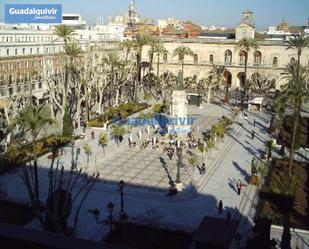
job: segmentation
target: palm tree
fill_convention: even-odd
[[[65,45],[65,47],[70,40],[71,40],[73,35],[75,34],[73,29],[70,27],[63,24],[56,26],[55,29],[54,33],[58,38],[62,39]]]
[[[146,35],[142,35],[138,34],[133,41],[134,45],[132,46],[135,48],[136,54],[137,73],[137,80],[140,84],[141,82],[141,74],[142,70],[141,63],[142,57],[143,47],[149,44],[152,40],[152,38],[150,36]],[[136,94],[136,87],[134,82],[133,89],[133,97],[135,100]]]
[[[163,54],[167,54],[168,52],[168,50],[166,49],[161,41],[162,40],[157,39],[153,41],[151,45],[151,52],[152,54],[156,54],[157,58],[157,75],[156,73],[157,80],[157,84],[159,87],[159,78],[160,60],[160,56]]]
[[[184,46],[180,46],[176,48],[173,52],[173,57],[178,56],[181,61],[182,66],[181,69],[182,77],[184,77],[184,62],[185,56],[192,56],[192,57],[194,56],[194,52],[191,49],[191,48]]]
[[[24,109],[19,112],[11,126],[19,125],[23,129],[25,134],[30,133],[32,138],[31,155],[32,160],[33,158],[34,168],[33,166],[34,172],[34,183],[35,189],[36,199],[39,200],[39,182],[37,162],[38,156],[40,152],[36,151],[36,147],[37,139],[42,130],[42,129],[46,128],[50,125],[55,123],[55,120],[51,118],[51,114],[49,110],[42,105],[38,106],[35,106],[31,104]]]
[[[295,50],[293,49],[297,50],[297,55],[298,57],[297,64],[300,65],[300,61],[302,53],[303,50],[307,47],[309,47],[309,38],[307,35],[303,34],[294,34],[290,40],[288,40],[289,47],[288,45],[287,50],[291,49]]]
[[[281,112],[282,116],[288,107],[292,106],[293,116],[293,125],[291,143],[289,163],[288,172],[290,176],[292,173],[292,165],[293,161],[296,142],[296,138],[298,133],[301,107],[302,103],[307,99],[309,99],[309,84],[306,79],[307,75],[306,69],[302,66],[298,64],[288,64],[284,70],[282,74],[284,78],[289,82],[282,86],[282,90],[276,101],[276,109]]]
[[[245,37],[238,41],[236,47],[237,50],[240,50],[245,52],[245,62],[244,83],[242,101],[241,101],[242,107],[243,109],[244,100],[245,95],[246,97],[247,83],[247,73],[248,59],[248,55],[251,49],[257,50],[259,47],[257,40],[250,38]]]

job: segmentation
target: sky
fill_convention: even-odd
[[[234,27],[240,20],[241,12],[248,9],[254,12],[254,22],[259,30],[263,30],[267,27],[277,25],[285,18],[290,25],[306,25],[309,17],[309,0],[136,0],[136,7],[137,11],[142,17],[146,17],[155,20],[170,17],[174,17],[183,20],[190,20],[197,24],[205,26],[212,25]],[[0,22],[4,20],[3,13],[5,3],[58,3],[63,4],[63,13],[75,13],[82,14],[89,24],[96,23],[96,16],[103,16],[106,22],[109,16],[112,16],[118,13],[127,13],[130,0],[29,0],[0,0]]]

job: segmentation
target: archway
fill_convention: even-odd
[[[231,72],[230,72],[226,70],[224,73],[224,77],[226,85],[226,91],[224,101],[225,103],[229,103],[229,89],[232,85],[232,76]]]
[[[227,87],[230,88],[232,84],[232,76],[231,72],[230,72],[226,70],[224,73],[224,77],[226,84]]]
[[[238,77],[240,87],[243,88],[245,85],[245,77],[246,79],[245,74],[244,72],[239,72],[237,75],[237,79]]]

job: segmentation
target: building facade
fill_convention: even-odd
[[[241,21],[235,30],[235,35],[230,37],[230,33],[221,33],[215,36],[211,35],[194,39],[163,38],[164,45],[168,52],[167,54],[161,55],[161,65],[160,69],[162,73],[168,70],[176,74],[181,70],[181,58],[173,57],[173,50],[179,46],[185,46],[190,47],[195,54],[193,57],[187,56],[185,59],[185,64],[184,77],[196,75],[198,79],[208,76],[214,65],[224,66],[226,70],[225,79],[232,89],[239,88],[243,85],[244,75],[245,51],[236,50],[237,43],[240,39],[245,37],[256,38],[255,27],[252,18],[253,13],[249,11],[245,11]],[[276,89],[280,89],[280,86],[286,82],[281,75],[283,69],[289,63],[295,63],[297,59],[297,50],[287,50],[288,46],[286,39],[277,40],[265,39],[258,40],[259,48],[255,51],[250,51],[248,55],[248,67],[247,78],[259,75],[264,75],[271,80],[275,82]],[[305,48],[303,52],[301,60],[302,65],[309,67],[309,48]],[[149,48],[144,51],[143,60],[149,60]]]

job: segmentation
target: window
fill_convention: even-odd
[[[33,52],[33,49],[31,47],[30,49],[30,54],[34,53]]]
[[[18,55],[18,49],[15,49],[15,55]]]
[[[239,56],[239,63],[240,65],[244,65],[245,64],[246,52],[244,51],[240,51]]]
[[[194,64],[198,64],[198,55],[196,54],[194,54]]]
[[[261,64],[262,55],[261,52],[257,51],[254,53],[254,65],[256,66],[260,66]]]
[[[23,48],[22,51],[23,54],[25,54],[25,48]]]
[[[213,64],[214,62],[214,56],[212,54],[209,56],[209,60],[210,64]]]
[[[296,63],[296,60],[293,56],[290,60],[290,64],[292,64],[292,65]]]
[[[273,58],[273,64],[272,62],[273,67],[277,67],[278,65],[278,58],[276,57]]]
[[[168,57],[167,53],[164,53],[163,56],[163,60],[166,64]]]
[[[6,51],[7,56],[8,55],[10,54],[10,50],[8,48]]]
[[[232,52],[229,50],[228,49],[225,53],[225,57],[224,61],[226,65],[231,65],[232,61]]]
[[[41,53],[40,52],[40,48],[37,48],[37,54]]]

